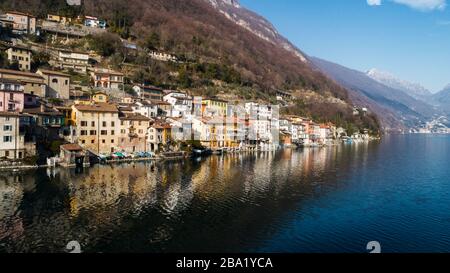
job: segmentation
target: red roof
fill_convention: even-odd
[[[83,149],[82,147],[77,144],[64,144],[66,145],[61,145],[60,148],[68,151],[82,151]]]

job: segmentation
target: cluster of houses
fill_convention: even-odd
[[[53,143],[59,143],[60,156],[68,165],[89,153],[101,157],[120,152],[130,154],[151,152],[155,153],[177,151],[184,145],[201,146],[214,150],[273,150],[283,146],[317,146],[330,144],[345,135],[345,130],[336,127],[331,123],[319,124],[307,118],[295,116],[280,116],[279,106],[255,102],[231,102],[216,98],[193,97],[186,92],[167,90],[135,82],[132,86],[133,96],[124,92],[124,73],[93,65],[90,53],[46,47],[51,56],[49,63],[52,69],[32,68],[32,58],[37,45],[32,49],[17,43],[5,43],[0,41],[0,49],[5,50],[8,62],[17,64],[17,69],[0,69],[0,158],[14,160],[47,155],[46,149]],[[0,17],[0,25],[10,27],[16,34],[35,34],[37,30],[36,18],[32,15],[18,12],[8,12]],[[101,29],[106,28],[106,22],[94,17],[85,16],[83,26]],[[62,25],[74,23],[74,19],[56,15],[48,15],[46,21]],[[88,86],[72,82],[74,73],[90,77]],[[151,52],[152,56],[165,61],[176,60],[174,55]],[[279,91],[276,99],[280,101],[291,94]]]
[[[36,143],[50,143],[56,140],[64,140],[61,150],[73,153],[87,152],[100,156],[120,152],[128,153],[173,151],[179,149],[181,143],[197,141],[205,147],[212,149],[251,149],[272,150],[281,146],[302,145],[309,146],[330,144],[344,132],[331,124],[318,124],[309,119],[295,116],[279,116],[279,106],[248,102],[238,105],[216,98],[193,97],[184,92],[161,89],[153,86],[134,85],[136,96],[113,97],[106,91],[98,91],[88,99],[65,99],[63,105],[54,105],[47,100],[48,96],[66,97],[69,89],[66,85],[70,84],[64,74],[40,69],[37,74],[2,69],[0,73],[0,158],[21,159],[36,154]],[[93,79],[100,81],[104,71],[93,75]],[[100,87],[111,88],[110,83],[105,84],[101,82]]]
[[[39,35],[43,32],[53,35],[80,37],[104,31],[107,27],[107,21],[93,16],[80,16],[75,18],[54,14],[48,14],[46,19],[39,20],[32,14],[15,11],[8,11],[0,15],[0,27],[11,30],[13,34],[24,35]]]

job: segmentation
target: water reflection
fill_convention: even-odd
[[[302,204],[345,185],[340,178],[351,175],[355,167],[364,167],[370,150],[376,150],[377,143],[347,146],[337,146],[324,149],[286,150],[270,153],[250,153],[214,156],[198,161],[184,161],[165,163],[140,163],[98,166],[83,170],[69,169],[41,170],[18,174],[0,174],[0,252],[63,252],[68,241],[79,240],[85,252],[119,252],[238,251],[255,250],[285,224],[290,211],[301,211]]]

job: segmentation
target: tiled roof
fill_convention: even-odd
[[[152,126],[153,128],[160,129],[171,129],[172,127],[171,125],[165,122],[160,121],[156,121]]]
[[[25,16],[36,18],[34,15],[26,13],[15,11],[9,11],[5,13],[8,14],[13,14]]]
[[[16,112],[0,112],[0,116],[5,116],[9,117],[13,116],[16,117],[20,116],[20,114]]]
[[[8,47],[8,48],[19,49],[21,50],[32,51],[30,48],[24,46],[16,45],[11,45],[9,46]]]
[[[97,68],[95,69],[94,70],[94,74],[100,74],[113,75],[117,75],[122,76],[125,74],[118,72],[114,71],[109,69]]]
[[[162,93],[163,89],[160,88],[155,86],[147,85],[135,85],[137,86],[145,90],[145,89],[149,89],[157,91],[161,91]]]
[[[124,114],[123,116],[119,117],[122,120],[127,120],[144,121],[150,121],[151,119],[140,114]]]
[[[29,108],[25,108],[23,111],[23,113],[35,115],[39,115],[54,116],[60,116],[64,115],[60,112],[52,108],[45,107],[43,111],[39,105],[39,107]]]
[[[80,145],[76,144],[64,144],[66,145],[61,145],[60,148],[68,151],[82,151],[83,149]]]
[[[94,103],[96,104],[82,105],[84,104],[75,105],[74,107],[78,110],[82,112],[102,112],[117,113],[118,111],[118,109],[116,105],[115,104],[105,103]]]
[[[0,78],[0,83],[4,83],[15,84],[22,84],[21,81],[13,79],[10,79]]]
[[[34,73],[28,72],[19,71],[7,69],[0,69],[0,74],[10,74],[22,76],[32,77],[36,78],[43,79],[42,76]]]
[[[41,69],[37,70],[44,74],[53,75],[61,76],[66,77],[70,77],[70,75],[57,71],[49,70]]]

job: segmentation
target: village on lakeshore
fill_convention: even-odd
[[[9,66],[0,70],[0,168],[17,168],[21,166],[84,166],[93,162],[104,162],[207,155],[246,151],[272,151],[285,147],[319,147],[335,145],[339,143],[363,142],[372,139],[368,130],[348,133],[345,129],[330,122],[318,122],[309,117],[283,114],[280,110],[291,97],[289,92],[278,91],[276,97],[277,103],[251,100],[246,101],[230,100],[216,96],[197,96],[186,90],[173,90],[130,80],[126,71],[120,71],[103,64],[101,56],[95,53],[64,47],[62,42],[108,31],[108,24],[105,20],[91,16],[72,18],[49,13],[46,19],[39,19],[32,14],[15,11],[3,11],[0,15],[0,50]],[[178,57],[167,52],[151,51],[147,55],[154,60],[165,62],[181,62]],[[38,37],[44,34],[59,42],[58,46],[34,41],[31,37]],[[43,67],[34,60],[44,53],[49,58]],[[137,45],[123,39],[123,46],[130,50],[137,50]],[[365,115],[368,109],[355,106],[353,115]]]

